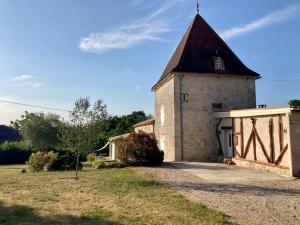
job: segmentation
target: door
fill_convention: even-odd
[[[227,157],[232,158],[233,156],[233,150],[232,135],[232,129],[226,129],[225,131],[224,129],[225,143],[225,157]]]

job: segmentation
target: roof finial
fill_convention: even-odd
[[[199,1],[197,0],[197,15],[199,15]]]

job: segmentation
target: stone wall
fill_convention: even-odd
[[[256,107],[255,84],[255,78],[251,78],[240,76],[233,76],[206,74],[174,74],[170,80],[165,83],[155,91],[155,103],[156,135],[159,144],[165,146],[165,161],[179,161],[183,160],[192,161],[208,161],[213,160],[217,150],[216,144],[217,142],[215,128],[216,130],[216,120],[213,114],[212,103],[223,103],[223,110],[251,108]],[[182,128],[183,138],[183,156],[181,150],[181,128],[180,97],[180,83],[182,83],[182,92],[186,95],[182,106],[183,130]],[[162,126],[160,119],[162,105],[164,106],[165,114],[165,122]],[[166,144],[162,144],[163,140],[164,138]]]
[[[183,160],[192,161],[208,161],[215,160],[217,149],[217,144],[216,127],[217,121],[214,117],[214,111],[212,108],[212,103],[222,103],[222,110],[227,110],[253,108],[256,108],[255,82],[255,78],[251,77],[238,76],[214,75],[210,74],[206,75],[194,74],[184,74],[182,81],[182,91],[185,95],[185,102],[183,102]],[[175,117],[180,118],[180,101],[175,101]],[[175,89],[175,99],[180,99],[179,91],[180,87],[176,84]],[[176,129],[175,135],[180,137],[180,129]],[[179,143],[176,147],[176,152],[180,151],[180,146]],[[181,126],[177,123],[176,128]]]
[[[175,139],[174,137],[175,131],[174,100],[174,88],[175,80],[173,76],[163,85],[155,91],[155,133],[160,149],[164,151],[165,155],[165,161],[175,161]],[[163,113],[163,116],[160,115]]]

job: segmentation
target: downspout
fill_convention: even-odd
[[[185,75],[180,75],[179,85],[180,97],[180,141],[181,157],[181,161],[185,160],[184,159],[184,155],[183,134],[183,97],[182,88],[183,90],[182,85],[182,80],[184,76]]]
[[[220,118],[216,126],[216,133],[219,146],[218,153],[218,155],[223,155],[223,151],[222,146],[219,135],[220,134],[219,127],[220,123],[221,125],[222,119],[223,118]]]

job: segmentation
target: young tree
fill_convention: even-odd
[[[78,172],[79,158],[83,152],[88,152],[95,148],[97,144],[97,129],[95,129],[95,124],[100,121],[105,120],[108,116],[106,103],[105,105],[102,100],[97,100],[93,106],[91,104],[89,98],[80,98],[75,102],[75,106],[73,110],[70,115],[70,121],[65,128],[64,136],[63,140],[66,145],[73,150],[76,156],[76,174],[75,179],[78,180]]]

